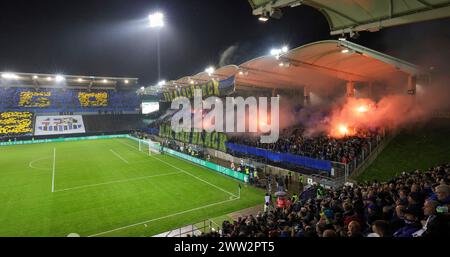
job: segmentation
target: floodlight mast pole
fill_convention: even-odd
[[[161,62],[160,45],[160,28],[157,28],[157,57],[158,73],[158,81],[161,81]]]
[[[161,67],[160,38],[160,31],[164,26],[164,14],[159,12],[154,13],[149,15],[150,27],[155,29],[156,30],[157,50],[157,57],[158,81],[162,80],[161,79]]]

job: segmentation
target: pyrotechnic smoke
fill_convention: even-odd
[[[296,113],[291,113],[296,103],[288,100],[282,101],[280,112],[280,125],[281,129],[285,128],[298,124],[302,124],[305,129],[304,135],[308,137],[316,136],[320,134],[325,134],[337,138],[355,135],[360,129],[375,128],[385,128],[393,130],[411,126],[419,122],[424,122],[432,118],[435,111],[444,110],[450,110],[450,91],[445,80],[434,84],[438,85],[423,87],[418,84],[418,94],[414,96],[403,94],[394,94],[383,97],[378,101],[365,98],[337,98],[333,104],[325,104],[325,102],[319,105],[305,107],[300,111]]]
[[[399,129],[420,122],[426,121],[433,117],[433,112],[447,108],[445,106],[448,93],[444,88],[433,88],[429,87],[421,94],[416,96],[404,95],[391,95],[384,97],[379,101],[375,102],[369,99],[360,99],[350,98],[341,106],[337,106],[332,110],[326,131],[330,136],[338,138],[342,137],[355,135],[359,129],[376,128],[387,128],[393,130]]]

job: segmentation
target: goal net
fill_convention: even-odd
[[[160,143],[152,141],[153,140],[147,139],[145,140],[139,140],[139,151],[143,152],[149,155],[156,154],[160,154],[160,152],[161,148]]]

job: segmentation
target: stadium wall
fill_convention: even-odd
[[[25,140],[21,141],[1,142],[0,141],[0,146],[22,145],[35,144],[49,143],[60,142],[68,142],[72,141],[91,140],[106,139],[119,138],[126,138],[130,136],[128,135],[122,134],[120,135],[105,135],[97,136],[75,137],[59,138],[47,139]]]

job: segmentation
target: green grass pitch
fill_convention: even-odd
[[[135,237],[155,235],[173,229],[219,216],[263,203],[264,192],[255,188],[243,186],[238,198],[238,181],[215,172],[167,155],[149,155],[138,150],[138,143],[128,138],[87,141],[8,146],[0,147],[0,236],[64,237],[71,233],[76,233],[82,236],[130,236]]]
[[[434,166],[450,162],[450,120],[446,119],[435,119],[421,126],[405,129],[394,139],[390,143],[378,157],[360,176],[355,179],[360,182],[371,181],[375,180],[382,181],[387,181],[405,171],[410,172],[418,169],[423,171]]]

